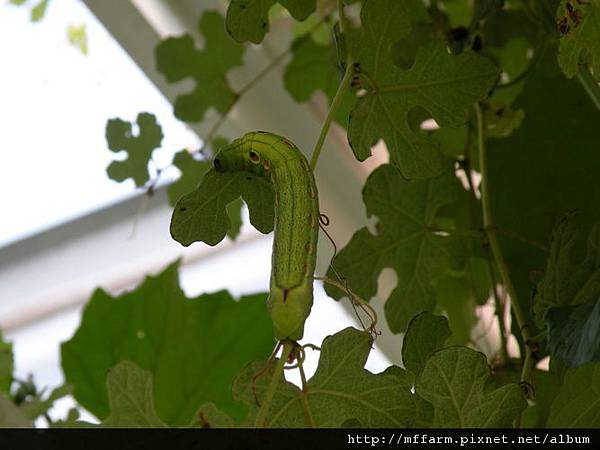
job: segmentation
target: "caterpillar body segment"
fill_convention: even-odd
[[[275,337],[279,340],[289,339],[300,340],[304,330],[304,323],[310,312],[313,301],[313,278],[316,262],[316,246],[318,238],[319,209],[318,204],[318,193],[313,174],[305,157],[294,144],[283,137],[265,132],[251,132],[233,142],[219,151],[213,160],[214,168],[220,172],[241,171],[265,178],[273,184],[275,193],[275,220],[271,278],[268,305],[273,323]]]

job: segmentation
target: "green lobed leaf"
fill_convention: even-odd
[[[182,150],[174,155],[173,164],[181,173],[179,178],[168,187],[168,193],[169,203],[174,207],[180,198],[194,190],[201,182],[204,176],[212,166],[211,162],[196,159],[193,154],[186,150]],[[231,223],[228,229],[227,234],[231,239],[235,239],[239,234],[241,229],[242,223],[241,211],[243,204],[242,200],[238,198],[227,205],[226,210]],[[222,146],[229,142],[223,138],[217,138],[213,140],[211,147],[215,151]]]
[[[2,393],[0,391],[0,428],[30,428],[34,425],[15,404]]]
[[[348,131],[349,142],[357,159],[362,161],[371,155],[371,149],[381,138],[385,141],[392,161],[406,178],[424,178],[438,175],[444,169],[437,142],[411,128],[408,118],[412,110],[424,110],[435,119],[440,126],[458,126],[466,121],[468,111],[474,102],[485,97],[498,78],[498,69],[487,59],[472,52],[465,52],[457,56],[450,55],[441,43],[432,42],[419,48],[413,66],[407,71],[394,66],[391,50],[394,43],[407,36],[411,28],[411,24],[424,14],[422,2],[401,2],[394,0],[367,0],[361,12],[362,32],[359,41],[357,60],[368,81],[364,86],[366,93],[358,101],[350,116]]]
[[[205,175],[200,184],[194,191],[186,195],[179,200],[173,213],[170,229],[172,237],[184,246],[188,246],[194,242],[201,241],[213,246],[221,241],[232,226],[226,207],[241,196],[248,205],[251,223],[262,233],[268,233],[273,230],[274,218],[274,192],[271,184],[266,180],[252,176],[244,172],[230,172],[220,173],[211,168]]]
[[[594,72],[596,78],[600,78],[600,0],[586,0],[581,2],[562,0],[557,11],[557,23],[566,20],[568,31],[562,35],[559,44],[558,63],[564,73],[570,78],[576,75],[580,69],[580,64],[588,64]],[[574,11],[570,14],[566,8],[568,2]]]
[[[578,322],[586,318],[580,313],[587,309],[591,313],[597,298],[600,294],[600,225],[596,225],[590,234],[587,244],[587,254],[583,258],[579,248],[580,240],[574,215],[570,214],[564,217],[555,229],[544,276],[538,284],[533,309],[537,324],[542,327],[546,318],[546,314],[550,308],[588,303],[580,309],[565,309],[561,311],[570,317],[558,317],[558,310],[553,316],[552,320],[556,326],[558,320],[563,326],[572,321]],[[554,332],[560,333],[563,339],[567,336],[559,328],[553,328]],[[558,335],[550,336],[550,340],[557,339],[561,340]],[[570,334],[575,330],[571,329]]]
[[[148,371],[141,368],[130,361],[124,360],[109,370],[106,379],[110,414],[103,422],[103,427],[119,428],[162,428],[166,426],[158,417],[154,407],[152,374]]]
[[[520,127],[507,138],[500,140],[489,140],[487,144],[490,203],[502,251],[523,312],[526,325],[533,324],[532,307],[533,289],[539,272],[544,269],[552,230],[560,218],[570,211],[578,211],[582,219],[582,230],[600,220],[600,184],[596,183],[600,176],[600,147],[596,133],[600,113],[577,82],[560,77],[547,77],[536,69],[529,75],[522,93],[512,108],[525,110],[525,117]],[[536,313],[534,322],[541,327],[540,315]],[[533,327],[530,335],[536,335]]]
[[[120,161],[114,161],[108,166],[107,171],[109,178],[121,182],[129,178],[133,179],[137,187],[143,186],[149,179],[148,164],[155,149],[160,147],[163,136],[162,130],[154,115],[146,112],[137,114],[137,123],[139,130],[138,134],[134,135],[132,129],[132,123],[116,118],[108,121],[106,127],[106,137],[109,149],[114,152],[127,151],[127,159]]]
[[[243,297],[237,302],[225,291],[205,295],[192,299],[186,298],[178,284],[177,262],[155,277],[148,277],[137,289],[114,298],[100,289],[95,292],[85,308],[80,327],[72,338],[61,347],[62,365],[66,380],[74,386],[74,396],[80,404],[101,419],[108,417],[109,407],[104,375],[111,367],[126,359],[151,372],[154,378],[154,396],[158,417],[170,426],[187,426],[199,407],[205,402],[212,401],[238,421],[244,414],[244,408],[231,398],[231,385],[233,378],[248,361],[268,355],[273,346],[272,327],[265,305],[266,294]]]
[[[196,87],[191,93],[178,96],[175,102],[175,116],[184,121],[193,122],[202,121],[207,110],[213,106],[220,114],[228,111],[238,97],[227,82],[226,75],[230,69],[242,65],[245,50],[243,46],[231,41],[225,33],[223,19],[218,12],[208,11],[203,14],[198,25],[198,30],[204,38],[204,45],[202,50],[197,50],[193,38],[188,34],[178,37],[171,37],[159,43],[155,50],[155,55],[157,68],[166,78],[169,83],[173,83],[189,78],[193,79],[196,83]]]
[[[359,229],[345,248],[338,253],[331,263],[338,273],[348,281],[348,285],[361,297],[369,299],[376,295],[378,275],[386,267],[392,268],[396,273],[398,282],[385,304],[386,318],[392,332],[397,333],[404,331],[409,320],[415,315],[424,311],[432,311],[436,303],[432,281],[450,268],[461,269],[464,264],[464,249],[461,241],[455,237],[436,234],[431,230],[437,211],[444,205],[452,202],[456,199],[459,187],[453,171],[447,171],[440,177],[417,181],[406,181],[392,165],[382,165],[370,175],[363,189],[363,197],[368,216],[374,215],[378,217],[377,235],[372,234],[366,227]],[[332,297],[338,299],[345,295],[341,290],[327,286],[326,291]],[[328,276],[333,278],[334,274],[330,267]]]
[[[277,2],[287,9],[294,19],[301,21],[305,20],[316,8],[316,0],[231,0],[226,15],[226,27],[227,31],[232,38],[238,42],[242,43],[248,41],[258,44],[264,39],[265,35],[269,30],[269,11]]]
[[[208,428],[230,428],[234,427],[234,420],[222,411],[217,408],[213,403],[208,402],[202,405],[198,410],[190,425],[191,427]]]
[[[12,344],[4,341],[1,330],[0,331],[0,393],[8,394],[13,380],[14,360],[12,348]]]
[[[527,403],[518,384],[508,384],[496,389],[485,389],[491,374],[485,355],[466,347],[450,347],[438,351],[429,358],[421,375],[417,380],[416,393],[434,405],[433,427],[446,428],[510,428],[518,414],[526,408]]]
[[[569,369],[566,373],[562,386],[552,404],[546,426],[550,428],[598,428],[600,424],[600,364],[587,364],[579,368]]]
[[[424,312],[412,318],[408,325],[402,347],[402,359],[405,367],[409,370],[417,377],[421,374],[429,357],[436,351],[442,348],[447,339],[452,333],[449,327],[447,319],[443,316],[437,316],[428,312]]]
[[[363,368],[373,343],[370,334],[351,328],[347,328],[332,336],[328,336],[323,342],[318,368],[313,377],[308,381],[304,391],[281,378],[269,410],[268,421],[270,427],[281,428],[311,426],[322,428],[327,427],[339,427],[348,422],[368,428],[387,427],[424,427],[430,423],[432,412],[429,405],[410,391],[412,383],[406,372],[397,367],[391,367],[381,374],[373,374]],[[252,377],[264,367],[264,363],[254,363],[245,368],[234,383],[234,395],[247,404],[250,410],[249,420],[251,425],[258,411],[252,388]],[[264,394],[273,372],[274,362],[269,371],[256,380],[256,392],[259,400]]]

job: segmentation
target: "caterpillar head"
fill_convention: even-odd
[[[217,172],[232,172],[237,171],[250,172],[259,176],[265,176],[271,169],[271,161],[259,150],[254,147],[251,141],[245,137],[234,140],[231,144],[220,149],[213,159],[213,163],[214,167]]]

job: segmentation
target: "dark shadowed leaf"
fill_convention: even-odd
[[[546,426],[550,428],[600,428],[600,364],[594,363],[585,365],[579,368],[567,370],[562,386],[551,407],[548,421]]]
[[[448,320],[442,316],[437,316],[428,312],[424,312],[414,317],[413,317],[409,323],[404,339],[402,349],[402,357],[405,367],[418,377],[423,370],[427,361],[432,354],[443,347],[446,340],[452,333],[448,325]]]
[[[506,139],[487,141],[490,200],[494,221],[499,230],[500,244],[527,323],[533,323],[531,301],[535,285],[548,257],[552,231],[557,222],[569,211],[578,211],[582,219],[582,233],[587,233],[591,224],[600,220],[600,183],[600,149],[596,132],[597,124],[600,120],[600,113],[578,83],[559,77],[549,78],[535,71],[528,78],[523,92],[513,107],[525,111],[522,125]],[[544,319],[536,312],[535,323],[541,328]]]
[[[534,304],[534,315],[539,326],[543,326],[548,309],[587,303],[587,308],[563,310],[564,317],[559,319],[557,311],[553,316],[552,320],[556,326],[558,320],[563,326],[569,322],[581,320],[585,318],[582,314],[583,311],[592,312],[597,299],[600,294],[600,225],[594,226],[587,242],[587,254],[583,256],[581,250],[583,240],[580,231],[575,223],[576,218],[571,214],[564,217],[555,229],[544,276],[538,284]],[[554,333],[559,329],[554,328]]]
[[[554,308],[549,309],[546,318],[548,326],[548,347],[551,355],[558,357],[574,368],[587,363],[600,361],[600,298],[596,297],[588,302],[574,306]]]

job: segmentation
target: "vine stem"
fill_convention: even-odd
[[[294,345],[292,341],[287,340],[283,342],[283,349],[268,387],[255,422],[255,428],[266,427],[266,421],[269,410],[278,385],[283,374],[285,364],[287,361],[293,349]]]
[[[347,90],[353,77],[353,63],[349,60],[341,83],[340,84],[333,100],[323,125],[316,145],[313,151],[310,163],[310,168],[314,171],[326,138],[335,114],[337,111],[340,105],[346,90]]]
[[[525,354],[520,381],[522,386],[526,386],[531,385],[530,380],[533,367],[533,360],[529,343],[531,342],[528,330],[526,327],[523,311],[510,277],[508,268],[504,259],[500,245],[496,233],[496,228],[493,224],[492,211],[490,203],[490,187],[489,178],[487,170],[487,162],[484,133],[485,127],[485,121],[479,104],[475,104],[475,109],[477,122],[480,169],[482,179],[481,184],[481,199],[483,214],[483,224],[493,257],[500,273],[504,286],[510,297],[512,310],[513,312],[525,345]],[[520,416],[517,422],[520,423]]]
[[[507,338],[504,317],[504,306],[498,295],[496,287],[497,284],[493,266],[490,259],[486,257],[489,276],[492,283],[492,292],[494,301],[495,313],[498,323],[500,335],[500,365],[504,365],[509,359],[507,347]]]
[[[579,81],[582,85],[597,108],[600,109],[600,86],[591,73],[589,67],[584,65],[580,67],[578,72],[577,77]]]
[[[320,154],[334,117],[342,102],[343,97],[346,91],[349,86],[354,74],[353,58],[348,48],[346,48],[346,66],[343,78],[337,90],[321,129],[320,135],[313,151],[310,163],[311,170],[314,171],[319,158]],[[343,0],[337,0],[339,18],[342,34],[343,36],[347,28],[346,19],[344,13],[344,9]]]

